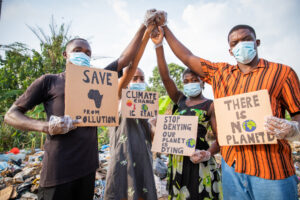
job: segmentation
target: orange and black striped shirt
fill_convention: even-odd
[[[219,98],[244,93],[265,89],[269,91],[272,110],[274,116],[281,118],[285,118],[285,109],[293,116],[300,113],[300,87],[299,80],[293,69],[285,65],[274,63],[260,58],[257,68],[248,73],[242,73],[237,65],[231,65],[227,63],[213,63],[203,59],[200,60],[205,76],[203,80],[208,83],[211,84],[214,92],[214,97]],[[235,171],[237,172],[273,180],[286,178],[295,174],[295,171],[291,154],[291,148],[289,144],[286,140],[278,140],[278,144],[260,145],[230,146],[225,146],[221,147],[221,155],[226,162],[230,167],[235,161]]]

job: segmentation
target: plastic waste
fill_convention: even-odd
[[[6,154],[0,154],[0,161],[4,161],[8,162],[9,160],[9,156]]]
[[[13,147],[15,148],[12,148],[9,152],[14,154],[18,154],[20,151],[17,147]]]
[[[165,163],[164,164],[163,160],[158,157],[157,157],[154,162],[154,174],[161,178],[162,179],[166,178],[167,174],[167,167]]]
[[[9,167],[8,163],[5,161],[1,161],[0,164],[0,171],[2,171]]]
[[[102,145],[101,148],[102,152],[103,151],[108,148],[109,148],[109,145]]]

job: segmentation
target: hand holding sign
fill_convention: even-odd
[[[61,117],[56,116],[52,115],[49,120],[49,126],[48,124],[49,129],[48,130],[50,135],[53,135],[64,134],[76,128],[76,126],[73,126],[79,123],[79,120],[71,120],[73,119],[69,116],[68,115]]]
[[[211,153],[209,151],[201,150],[196,149],[195,151],[190,158],[190,160],[195,164],[199,164],[197,163],[208,161],[211,157]]]
[[[294,121],[290,121],[271,116],[267,116],[265,120],[265,129],[269,135],[274,135],[279,139],[286,139],[291,141],[298,140],[300,137],[299,125],[298,122]]]

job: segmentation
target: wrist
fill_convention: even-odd
[[[140,29],[145,30],[147,29],[147,27],[145,23],[142,23],[140,27]]]
[[[43,133],[49,134],[49,123],[47,122],[41,122],[40,125],[40,127],[38,131],[41,132],[45,132]]]
[[[163,46],[162,41],[161,43],[155,44],[154,47],[155,49],[159,48]]]
[[[300,138],[300,134],[299,123],[296,121],[290,121],[291,125],[292,125],[292,129],[291,132],[284,138],[290,141],[294,141],[299,139]]]

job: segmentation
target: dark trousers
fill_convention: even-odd
[[[94,191],[95,183],[95,173],[93,173],[68,183],[63,184],[52,187],[40,187],[38,193],[38,200],[93,200]]]

